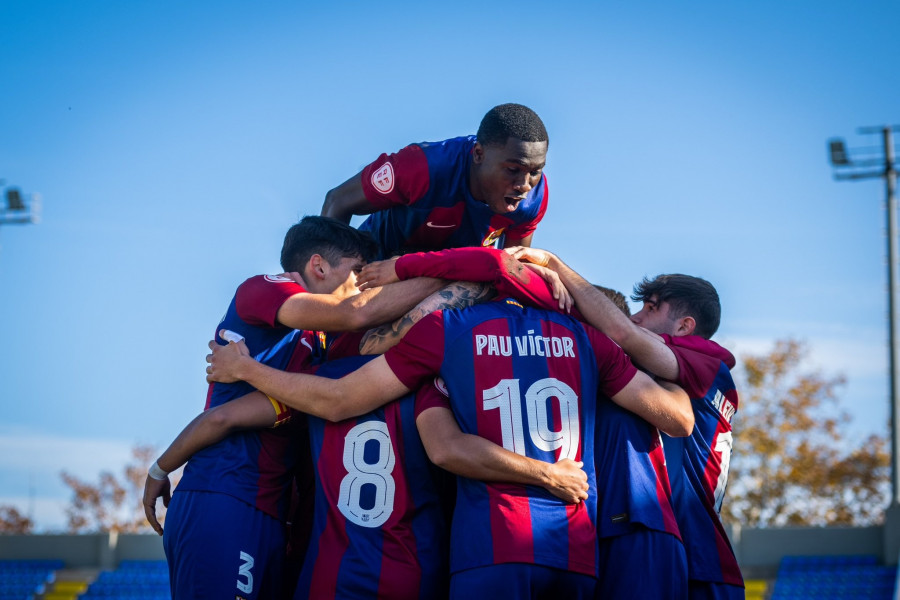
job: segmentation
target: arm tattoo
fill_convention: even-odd
[[[386,324],[369,330],[365,335],[360,343],[360,354],[382,354],[391,347],[397,344],[410,328],[423,317],[437,310],[463,308],[484,302],[496,296],[496,290],[489,283],[459,282],[453,282],[444,288],[430,295],[405,315],[392,323]]]

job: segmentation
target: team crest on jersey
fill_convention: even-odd
[[[371,180],[372,186],[379,192],[383,194],[389,194],[394,188],[394,174],[392,166],[390,162],[387,162],[372,173]]]
[[[284,277],[280,275],[265,275],[264,278],[266,281],[274,283],[280,283],[293,282],[293,280],[287,277]]]
[[[505,227],[491,232],[483,239],[482,245],[485,247],[493,246],[500,237],[505,231]]]

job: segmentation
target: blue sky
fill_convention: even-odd
[[[166,445],[203,406],[206,345],[237,284],[255,273],[276,272],[283,233],[298,217],[319,212],[325,193],[386,150],[473,132],[489,107],[514,100],[540,113],[551,136],[547,166],[552,202],[533,244],[553,250],[593,281],[626,291],[642,276],[681,271],[705,277],[718,286],[724,317],[717,339],[739,354],[766,350],[778,337],[797,336],[811,345],[810,367],[849,378],[841,396],[859,431],[887,431],[884,193],[881,181],[833,182],[825,148],[829,136],[846,136],[852,147],[878,143],[855,132],[861,126],[899,123],[900,79],[886,61],[896,55],[900,4],[884,0],[855,3],[829,1],[673,2],[456,2],[433,7],[418,3],[95,2],[10,1],[0,3],[0,84],[0,179],[43,197],[42,223],[0,227],[0,504],[11,503],[35,516],[43,529],[60,528],[67,493],[57,474],[63,469],[93,480],[101,468],[119,469],[134,442]]]

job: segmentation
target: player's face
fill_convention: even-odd
[[[482,145],[477,142],[473,150],[472,193],[476,199],[485,203],[495,214],[505,214],[515,211],[528,192],[539,183],[546,160],[548,142],[525,142],[516,138],[509,138],[505,145],[494,144]]]
[[[332,266],[328,277],[329,285],[335,285],[331,293],[342,298],[345,298],[359,293],[356,282],[356,278],[366,263],[358,256],[356,257],[343,257],[337,264]]]
[[[653,295],[649,299],[645,301],[641,310],[630,317],[632,322],[656,334],[664,334],[675,335],[678,325],[677,320],[670,316],[670,306],[668,302],[659,302],[657,296]]]

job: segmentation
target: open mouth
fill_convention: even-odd
[[[515,209],[522,200],[524,200],[524,197],[514,197],[506,196],[504,200],[508,209]]]

